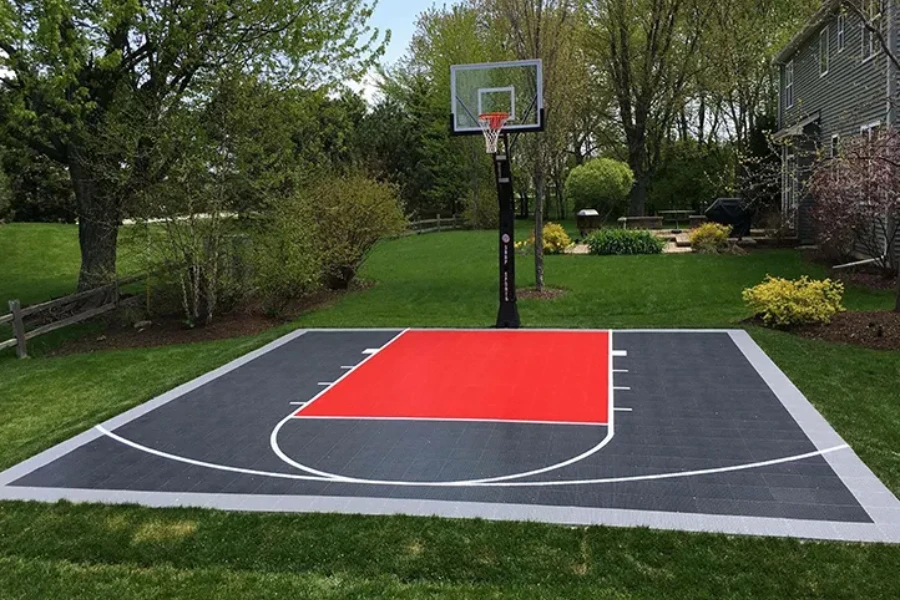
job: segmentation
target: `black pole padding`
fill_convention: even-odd
[[[514,243],[515,211],[511,165],[509,153],[510,148],[508,136],[503,133],[503,150],[494,154],[494,166],[498,195],[500,216],[499,221],[499,265],[500,269],[499,290],[499,307],[496,328],[519,328],[521,324],[517,304],[515,276],[515,248]]]

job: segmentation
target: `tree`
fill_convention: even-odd
[[[482,205],[488,203],[496,209],[496,197],[491,176],[491,163],[485,158],[483,142],[474,137],[450,137],[447,117],[451,106],[450,85],[450,66],[456,64],[484,62],[506,58],[508,54],[502,49],[498,35],[484,12],[473,1],[427,10],[419,15],[417,26],[406,55],[395,68],[387,72],[383,89],[385,102],[395,102],[406,116],[411,130],[409,149],[396,158],[410,161],[402,193],[409,207],[420,214],[432,215],[438,212],[459,212],[461,198]]]
[[[723,130],[730,136],[739,153],[747,150],[752,132],[758,128],[757,121],[762,114],[777,116],[778,86],[777,74],[771,67],[772,59],[800,29],[807,18],[821,6],[821,0],[722,0],[711,4],[707,30],[700,42],[704,63],[701,70],[693,104],[697,110],[697,139],[714,143]],[[715,114],[712,127],[707,125],[708,112],[721,111],[721,115]]]
[[[505,32],[515,57],[519,59],[541,58],[543,69],[545,116],[550,128],[547,133],[534,136],[528,143],[535,196],[534,209],[534,227],[535,285],[537,290],[542,290],[544,285],[543,236],[543,220],[546,179],[554,157],[558,158],[566,153],[569,141],[565,134],[567,122],[555,122],[556,117],[566,114],[560,108],[566,105],[564,101],[566,80],[564,74],[572,72],[574,55],[573,48],[575,42],[576,4],[573,0],[492,0],[487,4],[508,23]],[[562,181],[561,169],[557,168],[558,180]]]
[[[634,183],[634,176],[627,164],[609,158],[598,158],[576,167],[569,172],[565,188],[567,197],[571,200],[576,211],[585,208],[596,209],[603,217],[604,221],[614,214],[621,213],[627,204],[628,195]]]
[[[649,184],[662,152],[662,147],[681,108],[686,100],[686,91],[699,71],[698,48],[709,17],[711,3],[704,0],[593,0],[588,3],[590,23],[587,43],[596,72],[601,72],[614,90],[617,103],[618,116],[627,148],[627,160],[635,176],[635,185],[632,190],[629,211],[633,216],[644,214]]]
[[[366,22],[373,8],[363,0],[233,0],[229,2],[146,0],[112,0],[100,3],[89,0],[24,0],[0,9],[0,80],[9,93],[4,94],[0,114],[8,134],[26,141],[34,150],[68,168],[77,202],[81,253],[80,290],[98,285],[114,276],[119,225],[131,201],[150,186],[165,179],[185,145],[170,132],[180,112],[206,102],[219,73],[236,68],[264,75],[268,81],[316,86],[340,76],[357,76],[380,50],[377,31],[370,36]]]

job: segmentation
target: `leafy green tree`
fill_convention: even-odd
[[[75,203],[70,179],[65,169],[57,163],[21,144],[11,142],[10,147],[0,157],[0,169],[4,174],[8,186],[9,218],[17,221],[40,222],[62,222],[71,223],[75,221]]]
[[[588,77],[586,72],[578,74],[578,63],[574,63],[577,20],[581,15],[574,0],[491,0],[488,4],[503,25],[502,31],[515,57],[519,59],[542,58],[544,73],[545,118],[549,124],[547,134],[535,136],[523,141],[528,157],[535,194],[534,223],[535,286],[538,291],[544,286],[543,236],[543,216],[548,175],[552,175],[555,163],[558,183],[561,179],[560,159],[564,156],[570,141],[566,134],[572,123],[573,113],[561,109],[569,106],[566,89],[568,82]],[[576,100],[574,92],[577,88],[572,88],[572,101]]]
[[[7,134],[26,141],[34,150],[68,168],[77,202],[82,263],[78,286],[83,289],[105,282],[114,275],[119,224],[131,201],[150,186],[166,179],[190,138],[180,114],[206,103],[220,73],[238,69],[263,75],[267,80],[315,87],[339,77],[358,77],[380,50],[378,32],[371,33],[366,24],[373,7],[364,0],[233,0],[228,2],[145,0],[110,0],[102,3],[89,0],[24,0],[13,3],[7,0],[0,7],[0,80],[9,93],[3,95],[0,113]]]
[[[607,219],[623,212],[627,205],[628,196],[634,181],[634,175],[626,163],[607,158],[599,158],[590,161],[571,170],[566,181],[566,194],[576,211],[586,208],[591,208],[596,210]]]
[[[675,119],[686,102],[699,62],[698,49],[709,18],[712,3],[705,0],[592,0],[588,3],[590,15],[590,27],[586,42],[595,71],[614,89],[617,106],[617,116],[626,146],[627,161],[635,176],[635,184],[632,189],[629,210],[631,215],[641,215],[645,213],[648,188]]]
[[[496,193],[491,177],[491,162],[485,157],[483,142],[478,138],[469,137],[455,138],[450,136],[447,117],[450,109],[450,65],[462,63],[483,62],[509,57],[489,20],[474,1],[461,4],[429,9],[420,14],[408,52],[395,68],[387,73],[383,88],[384,102],[392,103],[397,110],[393,117],[406,116],[406,125],[398,130],[409,143],[407,150],[393,150],[392,165],[406,160],[409,167],[403,171],[405,180],[400,185],[409,210],[419,214],[460,213],[463,203],[472,200],[478,204],[490,203],[496,211]]]
[[[700,214],[718,197],[729,195],[733,192],[737,158],[734,147],[728,143],[702,143],[692,139],[667,144],[664,150],[662,158],[649,191],[648,200],[649,206],[656,210],[673,209],[692,209],[696,214]]]

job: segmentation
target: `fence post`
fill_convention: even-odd
[[[440,232],[441,232],[441,217],[439,212],[437,215],[437,231]]]
[[[27,352],[24,323],[22,317],[20,304],[19,300],[9,300],[9,307],[13,317],[12,325],[15,338],[17,342],[17,355],[19,359],[27,358]]]

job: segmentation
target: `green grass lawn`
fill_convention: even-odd
[[[900,548],[606,528],[567,528],[542,525],[397,517],[243,514],[212,511],[0,502],[0,598],[443,598],[897,598],[900,587]],[[794,251],[766,251],[743,256],[547,257],[546,284],[569,291],[554,301],[521,301],[522,319],[527,326],[592,327],[735,327],[746,316],[739,292],[767,275],[826,275]],[[16,361],[9,352],[0,356],[0,468],[6,467],[288,331],[289,326],[258,337],[209,343]],[[377,247],[362,275],[378,284],[300,319],[295,326],[483,326],[492,324],[496,308],[496,233],[455,232],[404,238]],[[797,338],[784,333],[751,328],[752,335],[894,492],[900,494],[900,353],[871,351]],[[77,271],[77,245],[72,226],[19,226],[0,228],[0,250],[32,244],[33,250],[15,255],[23,263],[0,275],[0,289],[39,299],[71,291]],[[890,308],[891,294],[850,289],[846,301],[852,309]],[[522,257],[518,273],[520,286],[533,283],[533,264]]]

